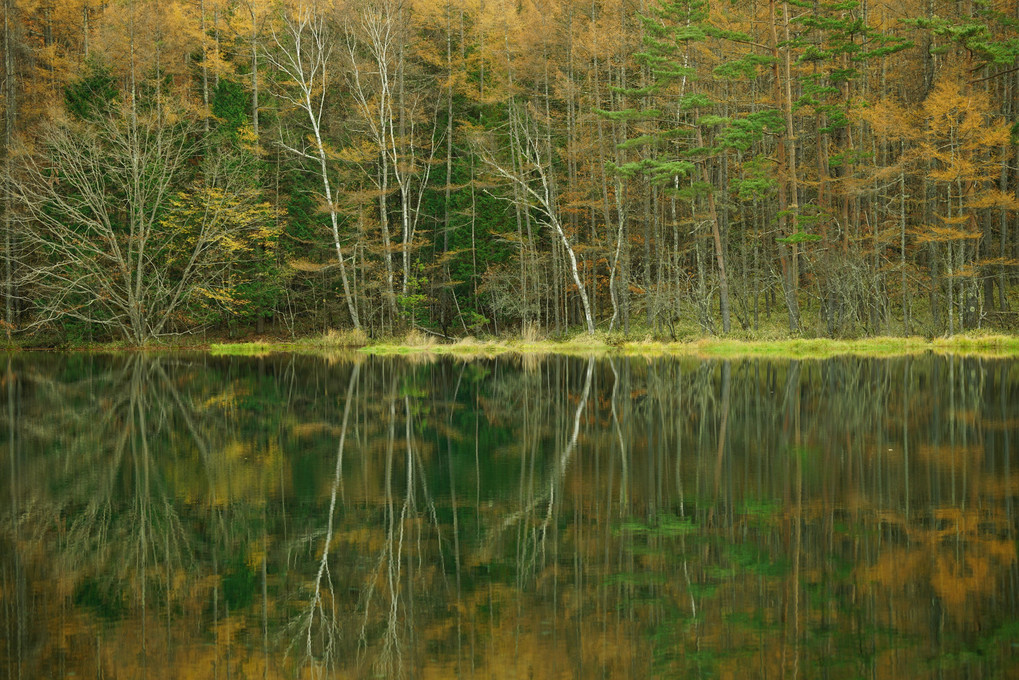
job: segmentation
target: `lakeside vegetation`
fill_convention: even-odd
[[[443,337],[417,329],[398,335],[371,338],[364,331],[331,329],[324,333],[295,337],[260,336],[241,338],[183,336],[156,339],[140,344],[122,341],[104,342],[63,342],[54,344],[8,343],[3,349],[10,351],[52,350],[70,352],[206,352],[219,356],[264,356],[273,353],[371,355],[457,356],[466,358],[489,357],[508,354],[595,356],[693,356],[707,358],[768,357],[783,358],[821,358],[843,355],[889,357],[927,353],[1005,357],[1019,357],[1019,335],[980,330],[939,337],[881,335],[849,338],[804,337],[791,335],[777,326],[760,333],[733,332],[725,336],[703,336],[688,327],[675,338],[644,330],[630,333],[598,331],[592,334],[581,331],[550,337],[529,326],[524,334],[466,336],[457,338]]]
[[[87,343],[80,342],[40,345],[8,343],[3,349],[10,351],[54,350],[68,352],[205,352],[221,356],[264,356],[272,353],[455,356],[471,358],[509,354],[594,356],[601,355],[626,356],[693,356],[707,358],[767,357],[784,358],[822,358],[841,355],[888,357],[928,353],[1006,357],[1019,357],[1019,336],[988,331],[975,331],[940,337],[900,336],[872,336],[853,338],[795,337],[776,329],[758,335],[737,332],[724,336],[706,336],[689,333],[677,340],[647,332],[626,335],[620,332],[575,333],[557,337],[542,336],[532,328],[524,335],[443,337],[415,329],[397,336],[372,338],[362,331],[332,329],[323,334],[286,338],[264,336],[242,339],[186,336],[160,339],[138,344],[120,341]]]
[[[179,351],[207,351],[214,355],[257,356],[280,352],[319,354],[328,353],[356,353],[374,355],[448,355],[466,357],[480,357],[506,354],[619,355],[665,355],[715,357],[766,356],[792,358],[820,358],[839,355],[851,355],[885,357],[931,352],[996,356],[1019,356],[1019,336],[984,333],[973,333],[941,338],[903,337],[878,337],[853,339],[801,338],[764,339],[705,337],[674,341],[600,333],[594,335],[578,334],[568,338],[552,339],[513,337],[469,337],[446,341],[416,331],[400,337],[372,340],[362,334],[334,331],[320,336],[289,340],[279,339],[262,339],[236,342],[216,341],[205,343],[177,342],[154,342],[139,346],[111,343],[72,345],[57,348],[63,351],[133,351],[156,352]]]
[[[508,354],[554,354],[577,355],[615,354],[632,355],[670,355],[730,358],[746,356],[765,356],[783,358],[821,358],[839,355],[851,355],[887,357],[930,352],[998,356],[1019,356],[1019,337],[1002,335],[974,334],[947,338],[927,339],[919,337],[886,337],[849,340],[814,339],[744,340],[721,338],[703,338],[680,342],[659,341],[650,339],[627,339],[611,335],[579,336],[564,340],[486,339],[467,338],[451,342],[422,341],[421,335],[357,346],[337,344],[326,339],[311,339],[293,343],[254,342],[240,343],[214,343],[208,347],[213,354],[256,355],[280,351],[307,352],[352,351],[381,355],[404,354],[427,354],[472,357]]]

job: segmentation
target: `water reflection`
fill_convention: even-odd
[[[347,677],[736,677],[741,678],[1010,677],[1019,673],[1019,583],[1015,507],[1019,486],[1010,461],[1019,429],[1019,366],[1017,362],[935,357],[874,360],[700,362],[668,359],[505,358],[475,362],[278,356],[246,359],[187,356],[22,354],[5,358],[2,419],[6,482],[0,488],[0,677],[230,678]]]

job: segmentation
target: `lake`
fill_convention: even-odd
[[[247,358],[188,355],[22,353],[3,357],[0,510],[0,678],[1012,678],[1019,677],[1019,571],[1016,511],[1019,488],[1019,361],[931,355],[888,359],[698,361],[694,359],[507,356],[467,361],[453,358],[273,355]]]

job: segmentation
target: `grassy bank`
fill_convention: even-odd
[[[603,355],[677,356],[730,358],[749,357],[820,358],[842,355],[886,357],[930,352],[1003,357],[1019,357],[1019,335],[968,333],[945,338],[900,337],[880,336],[848,340],[778,337],[765,339],[742,337],[705,337],[680,341],[664,341],[645,336],[639,337],[600,333],[594,335],[580,334],[561,340],[535,337],[467,338],[451,341],[416,331],[397,338],[371,339],[359,331],[331,331],[321,335],[291,340],[267,339],[243,342],[215,341],[184,337],[139,347],[118,343],[105,343],[49,347],[7,347],[6,350],[55,349],[66,351],[120,352],[127,351],[166,352],[207,351],[214,355],[261,356],[276,352],[292,352],[312,354],[358,353],[380,355],[450,355],[466,357],[488,357],[506,354],[560,354],[584,356]]]
[[[399,339],[376,341],[336,333],[292,342],[213,343],[209,348],[214,355],[262,355],[272,352],[311,352],[354,351],[378,355],[428,354],[481,357],[505,354],[632,355],[662,355],[727,358],[754,357],[821,358],[840,355],[852,355],[886,357],[929,352],[1019,357],[1019,336],[1001,335],[960,335],[949,338],[926,339],[919,337],[878,337],[850,340],[813,339],[745,340],[722,338],[705,338],[682,342],[667,342],[597,334],[593,336],[581,335],[562,341],[516,338],[494,339],[467,338],[453,342],[441,342],[432,336],[414,333]]]

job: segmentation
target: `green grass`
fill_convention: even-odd
[[[852,340],[810,339],[760,340],[733,340],[722,338],[702,339],[687,343],[662,344],[661,352],[714,357],[765,356],[778,356],[794,358],[819,358],[840,355],[894,356],[930,351],[932,347],[926,340],[917,337],[903,338],[880,337]],[[623,346],[629,351],[639,352],[645,349],[642,343],[629,343]]]
[[[657,353],[726,358],[751,357],[821,358],[843,355],[885,357],[927,353],[975,354],[1001,356],[1019,356],[1019,337],[996,335],[960,335],[955,337],[930,340],[919,337],[888,337],[882,336],[848,340],[836,340],[823,338],[771,340],[733,340],[722,338],[709,338],[683,343],[623,343],[623,349],[628,353],[652,354]]]
[[[724,338],[702,338],[690,341],[668,342],[649,339],[636,340],[597,335],[593,336],[578,336],[565,341],[535,340],[526,341],[514,339],[439,344],[423,347],[390,343],[366,346],[362,351],[378,354],[404,354],[421,352],[467,356],[492,356],[505,353],[594,355],[607,354],[638,355],[665,355],[728,358],[749,357],[820,358],[843,355],[886,357],[925,353],[929,352],[1002,356],[1019,356],[1019,337],[1000,335],[966,335],[930,340],[919,337],[875,337],[851,340],[813,339],[796,338],[777,340],[739,340]]]
[[[961,334],[951,338],[935,339],[932,343],[936,351],[940,350],[956,352],[977,353],[999,353],[1013,355],[1019,354],[1019,336],[1003,335],[979,335]]]
[[[369,339],[363,331],[356,330],[342,331],[331,330],[320,336],[305,338],[289,341],[263,341],[232,343],[212,343],[209,347],[210,354],[220,356],[263,356],[272,352],[343,352],[352,351],[367,345]]]
[[[483,357],[505,354],[628,355],[661,355],[727,358],[754,357],[799,358],[822,358],[841,355],[888,357],[930,352],[1003,356],[1019,356],[1019,337],[996,335],[965,335],[939,339],[879,337],[850,340],[810,339],[762,340],[735,340],[723,338],[704,338],[686,342],[666,342],[651,340],[628,340],[597,335],[590,337],[585,335],[562,341],[505,339],[481,340],[471,339],[450,343],[403,343],[392,340],[370,344],[357,348],[360,352],[377,355],[397,355],[420,354]],[[211,346],[213,354],[260,355],[275,351],[320,351],[334,349],[311,341],[293,343],[244,343]]]
[[[219,356],[263,356],[275,352],[292,352],[314,354],[360,353],[378,355],[458,356],[466,358],[498,356],[504,354],[560,354],[582,356],[614,355],[651,356],[659,355],[716,358],[767,357],[804,359],[848,355],[887,357],[931,352],[1006,357],[1019,356],[1019,336],[969,333],[946,338],[927,339],[915,336],[903,338],[881,336],[847,340],[816,338],[757,339],[709,337],[680,341],[664,341],[649,337],[638,338],[606,333],[580,334],[561,340],[540,339],[535,337],[517,338],[462,339],[454,342],[440,342],[433,336],[415,332],[402,337],[371,341],[363,332],[331,332],[320,336],[287,341],[265,341],[207,344],[178,341],[148,345],[142,348],[130,348],[121,343],[74,347],[69,349],[91,351],[122,351],[136,349],[148,351],[206,351]]]
[[[251,342],[242,342],[240,343],[214,343],[209,346],[209,353],[214,356],[264,356],[273,352],[300,351],[300,347],[295,343]]]

